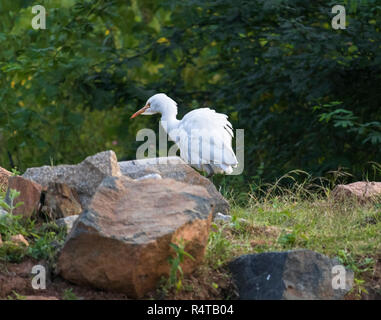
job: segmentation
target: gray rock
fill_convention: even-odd
[[[236,259],[229,264],[230,271],[232,272],[233,278],[239,292],[240,299],[251,300],[337,300],[342,299],[347,292],[352,288],[354,276],[351,270],[345,270],[345,289],[334,289],[332,285],[334,278],[337,273],[333,273],[333,266],[340,265],[336,259],[331,259],[319,253],[309,250],[294,250],[296,251],[278,252],[269,252],[258,254],[245,255]]]
[[[79,216],[80,215],[72,215],[67,217],[58,219],[55,221],[56,223],[59,227],[64,227],[65,225],[68,234],[70,233],[72,229],[74,224],[77,220]]]
[[[212,201],[206,189],[200,186],[186,184],[170,179],[155,180],[153,184],[151,180],[133,181],[123,176],[121,177],[107,177],[98,188],[89,205],[79,217],[67,239],[58,260],[58,269],[62,277],[77,284],[88,285],[106,290],[123,292],[134,298],[141,298],[148,292],[155,289],[162,275],[168,277],[170,270],[168,259],[174,252],[169,243],[179,243],[183,238],[186,250],[195,260],[185,257],[181,270],[186,274],[192,272],[202,261],[208,240],[209,230],[212,219]]]
[[[174,157],[163,157],[143,159],[139,160],[123,161],[119,162],[120,169],[122,174],[130,177],[136,179],[144,176],[148,174],[154,173],[161,174],[162,171],[165,174],[164,178],[171,178],[176,180],[185,179],[186,177],[186,172],[182,171],[174,170],[170,170],[177,168],[187,164],[179,157],[172,156]]]
[[[188,165],[179,157],[161,157],[159,158],[154,158],[119,162],[120,169],[123,175],[127,176],[133,179],[138,179],[150,174],[159,174],[163,179],[167,178],[193,185],[200,185],[206,188],[213,199],[215,208],[214,215],[218,212],[225,214],[229,214],[229,204],[217,190],[213,183],[208,179],[199,174],[199,173]]]
[[[63,183],[74,189],[77,193],[81,204],[83,208],[87,205],[99,185],[106,176],[121,176],[120,170],[115,153],[112,151],[105,151],[88,157],[78,165],[69,165],[45,166],[27,169],[23,176],[25,178],[38,183],[45,188],[49,187],[49,183]]]

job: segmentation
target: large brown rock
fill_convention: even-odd
[[[205,187],[210,195],[213,199],[215,208],[215,213],[219,212],[225,214],[229,214],[229,204],[226,200],[217,190],[213,183],[208,179],[199,174],[199,173],[188,165],[179,157],[163,157],[159,158],[154,158],[119,162],[120,169],[122,174],[134,179],[138,179],[151,174],[158,174],[163,178],[168,178],[194,185],[199,185]]]
[[[23,176],[25,178],[36,182],[47,188],[50,183],[64,183],[77,192],[81,204],[83,208],[87,205],[99,185],[106,176],[120,176],[121,174],[115,153],[112,151],[105,151],[88,157],[78,165],[45,166],[27,169]]]
[[[381,182],[365,182],[361,181],[345,185],[340,185],[336,186],[332,192],[332,195],[334,199],[340,200],[353,199],[357,200],[362,203],[365,202],[380,199],[381,197]]]
[[[8,181],[8,188],[5,200],[9,205],[11,201],[10,196],[10,190],[14,189],[20,192],[20,194],[14,201],[13,206],[20,202],[23,202],[23,204],[15,209],[14,209],[13,213],[17,215],[22,215],[25,217],[32,217],[33,213],[39,210],[41,194],[43,187],[37,183],[24,178],[20,176],[11,176]]]
[[[8,185],[8,181],[9,177],[13,174],[7,170],[1,167],[0,168],[0,191],[6,192]]]
[[[58,260],[58,269],[63,278],[78,284],[88,285],[107,290],[123,292],[134,298],[140,298],[155,288],[160,277],[169,275],[170,266],[168,260],[169,256],[175,254],[169,245],[182,239],[186,242],[185,250],[194,257],[194,261],[186,257],[182,266],[184,273],[190,273],[202,261],[208,238],[209,229],[212,218],[213,206],[210,196],[205,188],[186,184],[170,179],[133,181],[126,177],[108,177],[102,183],[86,209],[79,217],[67,239]]]

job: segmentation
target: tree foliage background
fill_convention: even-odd
[[[158,117],[141,117],[132,122],[128,117],[154,93],[165,92],[179,103],[180,116],[194,108],[207,106],[229,115],[234,127],[245,129],[245,170],[242,176],[233,178],[235,182],[244,183],[257,179],[270,180],[298,167],[319,176],[343,166],[359,178],[371,168],[371,162],[381,162],[381,0],[314,1],[296,0],[217,0],[213,1],[193,0],[183,1],[123,0],[52,0],[38,1],[14,0],[0,2],[0,165],[9,169],[16,166],[22,171],[29,167],[46,164],[77,163],[89,155],[108,149],[114,149],[120,159],[133,159],[139,143],[134,140],[139,128],[148,127],[158,131]],[[347,29],[334,31],[331,26],[331,8],[337,4],[345,5],[347,13]],[[31,28],[32,5],[41,4],[47,9],[47,30],[35,30]]]

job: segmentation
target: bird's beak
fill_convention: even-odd
[[[150,106],[148,103],[147,105],[146,105],[142,108],[133,114],[130,118],[131,119],[132,119],[141,114],[145,112]]]

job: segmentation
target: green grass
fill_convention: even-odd
[[[279,228],[280,234],[275,241],[269,242],[268,249],[275,250],[287,250],[297,248],[306,248],[324,253],[331,256],[335,255],[343,256],[342,251],[353,257],[363,257],[374,255],[381,247],[381,210],[373,205],[363,206],[352,204],[336,204],[326,199],[301,200],[295,201],[282,197],[277,197],[265,202],[252,202],[245,208],[233,207],[232,216],[248,220],[246,227],[242,222],[233,228],[237,228],[241,231],[233,237],[242,241],[253,239],[251,226],[273,226]]]
[[[233,258],[243,254],[271,251],[281,251],[305,248],[319,252],[332,258],[336,257],[346,266],[355,272],[355,290],[363,291],[362,286],[368,285],[364,280],[373,272],[377,259],[381,258],[381,201],[361,205],[353,200],[342,202],[335,201],[330,195],[331,187],[322,187],[310,180],[306,180],[302,182],[294,181],[291,187],[282,187],[278,184],[269,185],[265,188],[256,188],[254,192],[247,194],[245,206],[241,200],[237,205],[236,197],[231,197],[230,201],[232,205],[231,212],[233,223],[221,222],[213,225],[206,254],[206,262],[209,267],[217,269],[223,266]]]
[[[0,263],[3,262],[17,263],[22,261],[26,257],[30,257],[39,260],[44,260],[51,264],[55,263],[56,256],[59,247],[63,245],[66,235],[66,231],[62,228],[57,227],[55,224],[48,224],[37,226],[33,220],[28,219],[24,219],[19,216],[8,215],[0,217],[0,233],[2,238],[3,244],[0,248]],[[24,245],[12,242],[10,239],[12,235],[22,234],[28,242],[29,246]]]
[[[17,198],[18,194],[17,191],[14,195],[11,206],[6,205],[4,199],[4,194],[0,194],[0,206],[6,210],[7,214],[0,215],[0,233],[3,243],[0,247],[0,262],[7,262],[14,263],[20,262],[26,257],[30,257],[39,260],[41,259],[53,264],[55,261],[58,250],[65,240],[66,232],[63,228],[58,227],[55,223],[36,224],[35,220],[12,214],[13,209],[17,207],[18,203],[13,206],[13,202]],[[18,244],[11,241],[11,237],[20,234],[28,241],[29,246]]]
[[[62,298],[64,300],[77,300],[79,299],[75,293],[74,293],[72,288],[68,288],[70,289],[66,289],[63,293]]]

